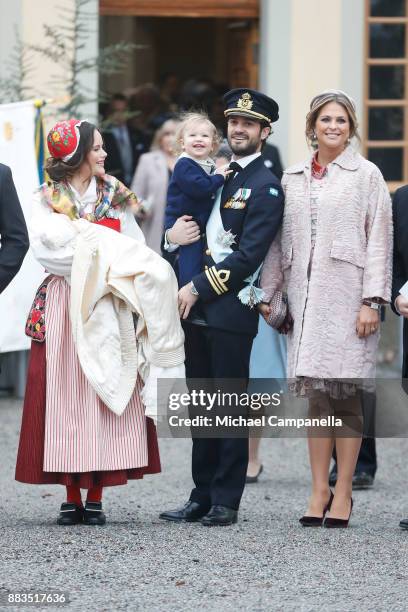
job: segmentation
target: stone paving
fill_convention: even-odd
[[[408,532],[399,531],[398,521],[408,514],[408,479],[406,467],[408,439],[378,440],[379,468],[374,490],[354,493],[355,509],[349,530],[303,529],[297,522],[305,508],[310,483],[305,439],[269,439],[262,442],[264,471],[258,484],[248,486],[244,494],[238,524],[228,528],[205,528],[198,524],[181,525],[164,523],[158,519],[159,511],[185,501],[190,488],[190,441],[165,439],[160,441],[163,474],[107,490],[104,501],[108,522],[103,528],[80,526],[69,528],[58,527],[55,521],[63,495],[62,487],[25,485],[14,482],[14,467],[21,413],[21,401],[1,400],[0,407],[1,496],[0,501],[0,592],[67,592],[71,602],[62,609],[102,611],[110,610],[184,611],[199,610],[302,611],[386,611],[407,610]],[[33,610],[33,606],[8,607],[2,603],[0,609]],[[47,609],[60,609],[50,604]]]

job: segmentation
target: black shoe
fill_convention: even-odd
[[[299,519],[300,524],[305,527],[320,527],[322,526],[325,515],[330,509],[334,496],[332,491],[330,491],[330,497],[328,502],[324,508],[323,511],[322,517],[310,516],[305,515]]]
[[[73,503],[64,502],[61,506],[59,516],[57,520],[57,525],[75,525],[83,522],[84,510],[83,505],[79,506]]]
[[[360,472],[355,472],[353,476],[352,482],[352,486],[353,490],[358,490],[372,488],[374,481],[374,477],[370,474],[362,471]]]
[[[259,468],[258,473],[254,476],[246,476],[246,484],[256,483],[257,482],[259,477],[263,470],[263,465],[261,464]]]
[[[213,505],[209,511],[201,520],[202,525],[207,526],[227,526],[232,524],[237,523],[238,517],[238,513],[236,510],[220,505]]]
[[[102,510],[102,502],[89,502],[87,501],[85,505],[83,523],[89,525],[104,525],[106,522],[106,517]]]
[[[203,516],[207,514],[209,508],[208,504],[204,506],[196,502],[189,500],[183,507],[176,509],[162,512],[159,516],[159,518],[165,520],[178,522],[182,521],[189,522],[195,522],[200,520]]]
[[[404,530],[408,530],[408,518],[406,519],[401,520],[399,524],[400,528]]]
[[[329,475],[329,486],[334,488],[337,482],[337,467],[338,466],[334,465]]]
[[[331,517],[325,518],[324,523],[323,521],[323,526],[327,528],[346,528],[348,527],[353,508],[353,500],[351,497],[351,504],[349,516],[347,519],[343,519]]]

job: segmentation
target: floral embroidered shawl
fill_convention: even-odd
[[[67,182],[53,182],[45,183],[39,187],[43,203],[53,209],[55,212],[67,215],[71,220],[80,218],[80,216],[92,222],[102,219],[104,217],[115,217],[115,208],[117,213],[128,206],[135,205],[136,210],[142,206],[135,194],[113,176],[106,175],[103,177],[96,177],[97,200],[94,208],[94,212],[85,214],[78,210],[72,190]]]

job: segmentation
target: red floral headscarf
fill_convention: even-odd
[[[78,148],[80,138],[79,127],[83,121],[76,119],[72,119],[70,120],[57,122],[47,135],[47,144],[50,154],[53,158],[60,159],[65,162],[72,158],[76,152]]]

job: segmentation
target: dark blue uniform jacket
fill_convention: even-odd
[[[209,326],[237,333],[256,335],[258,324],[258,312],[256,308],[251,309],[240,301],[236,294],[245,286],[245,279],[254,273],[263,261],[271,244],[279,229],[282,221],[284,202],[284,195],[279,181],[264,165],[262,157],[257,157],[224,186],[221,197],[221,217],[225,231],[231,230],[235,237],[235,242],[231,247],[233,252],[217,265],[213,260],[206,243],[203,247],[203,271],[192,278],[200,297],[199,303]]]

